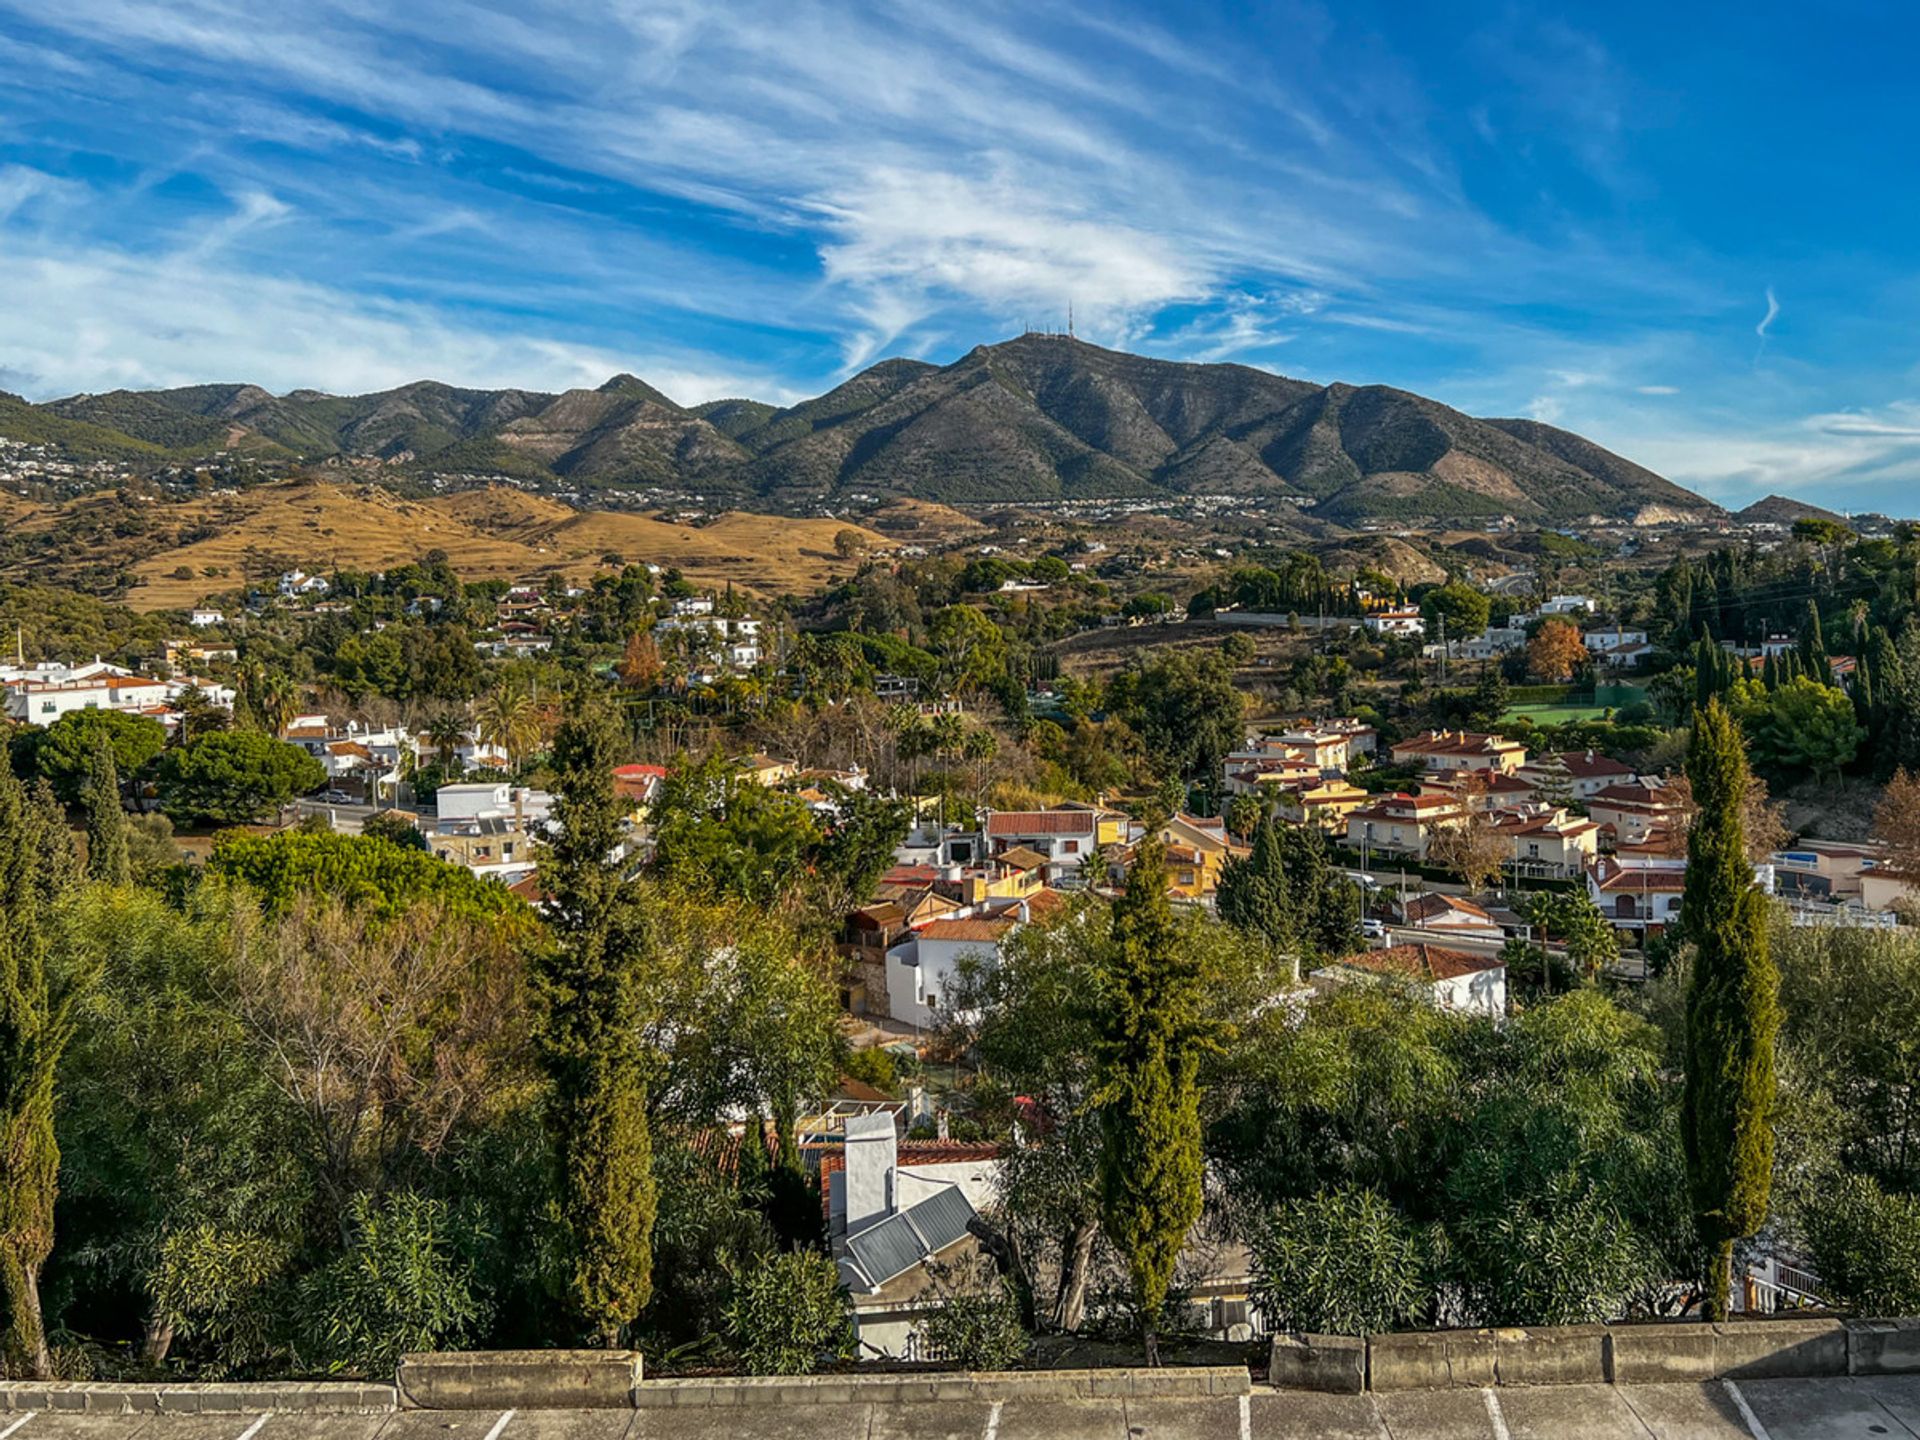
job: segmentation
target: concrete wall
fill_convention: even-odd
[[[1843,1319],[1831,1317],[1777,1317],[1716,1324],[1680,1322],[1419,1332],[1360,1337],[1284,1334],[1273,1337],[1269,1379],[1277,1387],[1346,1393],[1542,1384],[1634,1384],[1694,1382],[1726,1378],[1779,1378],[1920,1373],[1920,1319]]]

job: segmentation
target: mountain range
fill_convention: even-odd
[[[464,389],[429,381],[356,397],[232,384],[80,395],[36,405],[0,394],[0,437],[52,445],[79,459],[173,462],[223,450],[267,459],[382,464],[413,472],[500,475],[583,490],[652,488],[780,509],[863,496],[905,496],[963,506],[1015,501],[1226,494],[1299,507],[1335,523],[1510,516],[1532,522],[1709,514],[1712,503],[1575,434],[1527,419],[1477,419],[1433,400],[1386,386],[1319,385],[1240,365],[1173,362],[1110,351],[1062,335],[1032,334],[975,349],[945,367],[907,359],[883,360],[821,396],[785,408],[743,398],[683,406],[631,374],[567,393]]]

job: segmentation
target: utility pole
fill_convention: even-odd
[[[1446,631],[1446,618],[1443,612],[1437,615],[1440,651],[1439,658],[1439,683],[1443,688],[1447,681],[1447,661],[1448,655]]]

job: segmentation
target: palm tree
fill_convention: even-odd
[[[467,737],[467,724],[457,713],[448,709],[430,719],[421,734],[433,748],[435,761],[444,769],[458,763],[458,749]]]
[[[508,683],[495,689],[482,698],[476,708],[476,737],[484,743],[505,750],[511,768],[517,771],[522,758],[540,740],[541,720],[531,692],[520,683]]]
[[[974,803],[977,810],[980,806],[991,764],[998,751],[998,739],[992,730],[979,726],[969,731],[962,742],[961,751],[963,757],[974,764]]]
[[[299,698],[297,689],[288,676],[281,672],[275,671],[264,676],[252,697],[255,711],[264,727],[275,737],[283,735],[298,710]]]

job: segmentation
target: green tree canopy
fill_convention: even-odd
[[[1421,599],[1421,609],[1427,623],[1429,636],[1437,636],[1441,619],[1445,620],[1445,633],[1450,641],[1464,640],[1481,634],[1487,628],[1492,603],[1487,595],[1464,582],[1450,581],[1428,591]]]
[[[232,824],[248,823],[325,783],[325,772],[319,761],[302,748],[255,731],[214,731],[164,753],[156,767],[162,808],[174,818]]]
[[[140,773],[165,749],[166,728],[150,717],[132,715],[113,710],[89,709],[65,714],[45,731],[31,736],[31,762],[35,772],[49,781],[60,798],[70,803],[80,799],[93,768],[95,754],[103,741],[110,746],[114,765],[121,775],[130,777]]]
[[[273,914],[284,912],[299,896],[318,893],[390,917],[425,899],[440,904],[459,919],[499,919],[530,926],[533,918],[526,904],[501,885],[437,858],[418,847],[400,845],[382,837],[292,830],[264,836],[229,830],[216,837],[209,864],[214,873],[245,883]]]

